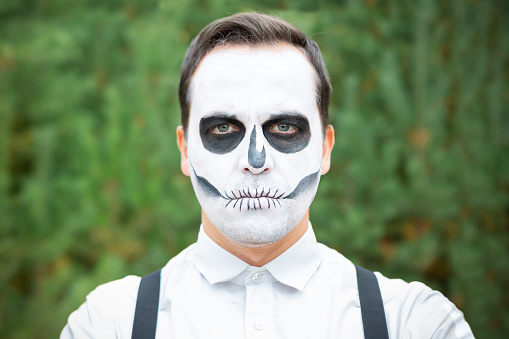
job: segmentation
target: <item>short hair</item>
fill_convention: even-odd
[[[179,89],[179,99],[181,110],[181,119],[184,130],[187,134],[191,101],[190,87],[192,78],[202,59],[217,46],[240,45],[250,45],[254,46],[275,45],[281,43],[291,45],[302,51],[315,70],[316,76],[316,99],[324,132],[329,123],[328,109],[332,89],[327,71],[319,48],[316,42],[311,39],[300,30],[286,21],[275,16],[253,12],[245,12],[236,14],[216,20],[205,27],[193,40],[187,50],[181,67]]]

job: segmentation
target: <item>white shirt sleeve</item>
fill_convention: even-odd
[[[131,338],[132,324],[134,316],[134,312],[140,278],[132,276],[131,276],[99,286],[87,296],[86,302],[70,315],[67,323],[60,335],[60,339],[113,338]]]
[[[432,289],[420,282],[413,282],[407,283],[400,279],[389,279],[376,272],[383,298],[390,338],[433,339],[469,339],[474,338],[473,334],[461,311],[441,293]]]
[[[457,307],[438,291],[431,291],[421,303],[418,315],[420,338],[449,339],[467,339],[474,338],[473,334],[468,324],[465,320],[463,314]]]

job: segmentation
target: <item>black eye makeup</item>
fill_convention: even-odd
[[[245,126],[239,121],[233,118],[219,115],[220,116],[214,116],[202,118],[200,121],[200,135],[204,148],[209,151],[216,154],[223,154],[228,153],[235,149],[241,142],[245,134]]]
[[[283,153],[295,153],[305,148],[309,143],[311,136],[310,126],[308,120],[303,116],[292,114],[277,114],[262,125],[263,134],[270,145],[275,149]]]

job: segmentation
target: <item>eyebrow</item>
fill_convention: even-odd
[[[299,118],[306,119],[307,121],[307,117],[303,114],[297,111],[282,111],[284,112],[280,112],[272,114],[271,114],[268,120],[277,120],[289,118]]]
[[[220,118],[233,119],[238,120],[237,115],[233,113],[231,113],[219,111],[220,112],[212,112],[202,117],[201,120],[211,118]]]

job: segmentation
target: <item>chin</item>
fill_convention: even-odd
[[[269,245],[279,240],[288,234],[291,230],[297,226],[304,216],[305,213],[293,213],[292,209],[285,209],[281,208],[277,209],[258,209],[250,208],[249,210],[231,209],[214,209],[210,211],[204,210],[210,220],[219,231],[232,241],[244,247],[261,247]]]

